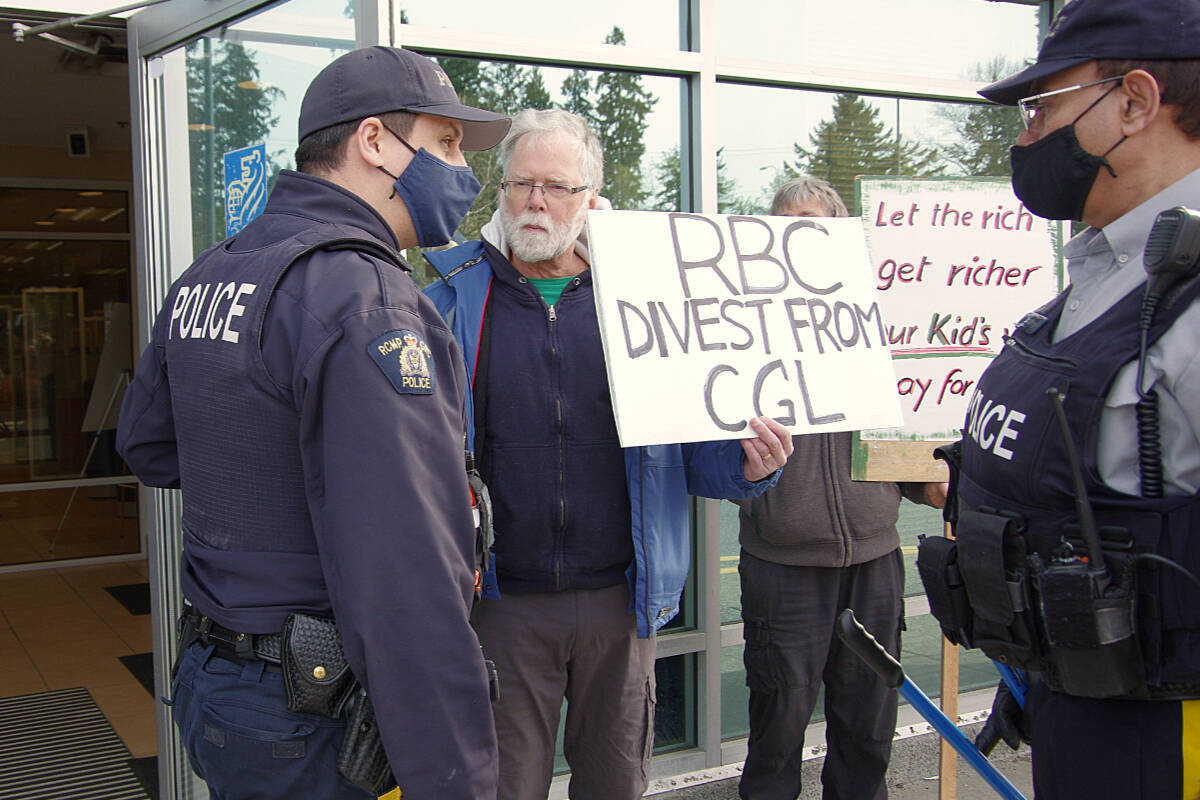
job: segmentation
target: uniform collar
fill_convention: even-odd
[[[1102,254],[1106,249],[1113,254],[1119,266],[1134,264],[1140,265],[1147,237],[1158,213],[1176,206],[1194,206],[1200,198],[1200,170],[1196,170],[1172,184],[1101,229],[1088,228],[1069,241],[1064,249],[1064,255],[1069,259]]]
[[[332,182],[316,176],[291,170],[282,170],[271,193],[264,214],[274,213],[303,216],[319,222],[333,222],[359,227],[394,249],[399,249],[395,233],[378,212],[359,196]]]

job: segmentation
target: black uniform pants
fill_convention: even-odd
[[[1059,694],[1039,685],[1031,696],[1033,720],[1032,754],[1035,800],[1095,800],[1100,797],[1127,800],[1195,800],[1200,797],[1200,701],[1152,701],[1098,700]]]
[[[897,691],[890,689],[836,637],[834,622],[841,609],[853,608],[858,619],[894,657],[899,658],[904,573],[900,549],[872,561],[843,568],[788,566],[761,560],[742,550],[740,564],[747,684],[750,688],[748,753],[739,787],[742,800],[794,800],[800,793],[805,730],[824,681],[827,752],[822,773],[825,800],[881,800],[887,796],[885,778],[896,721]]]

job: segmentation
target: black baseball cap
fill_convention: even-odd
[[[467,151],[486,150],[498,144],[508,131],[511,121],[507,116],[462,104],[448,76],[435,62],[421,55],[399,48],[375,46],[348,52],[325,67],[310,84],[303,99],[299,119],[299,140],[312,133],[342,123],[400,110],[455,119],[463,123],[462,149]]]
[[[1049,33],[1041,45],[1036,62],[1020,71],[985,87],[978,92],[984,97],[1002,105],[1015,105],[1021,98],[1031,95],[1033,82],[1074,66],[1098,59],[1145,60],[1200,59],[1200,0],[1070,0],[1056,17]]]

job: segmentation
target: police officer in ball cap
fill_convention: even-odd
[[[1200,0],[1072,0],[1058,14],[1034,64],[981,90],[985,98],[1019,108],[1025,126],[1011,152],[1014,191],[1030,211],[1049,219],[1080,220],[1089,226],[1064,246],[1070,285],[1060,297],[1020,321],[1006,347],[983,374],[969,408],[947,515],[955,525],[958,564],[972,613],[938,615],[944,631],[965,637],[994,658],[1029,669],[1035,683],[1022,714],[1013,694],[1002,687],[978,744],[986,751],[1001,737],[1015,748],[1021,738],[1032,739],[1034,783],[1038,800],[1065,798],[1196,798],[1200,793],[1200,476],[1200,293],[1191,256],[1164,273],[1158,245],[1148,245],[1149,233],[1180,232],[1200,217],[1172,212],[1156,227],[1159,213],[1178,207],[1200,209]],[[934,607],[940,588],[925,581]]]
[[[418,291],[398,250],[447,243],[480,189],[462,153],[497,145],[509,127],[508,117],[461,104],[445,72],[430,60],[399,48],[373,47],[346,53],[323,69],[308,87],[300,112],[296,171],[282,171],[263,214],[238,234],[204,252],[170,289],[122,406],[117,449],[145,484],[183,490],[181,583],[188,608],[181,623],[181,652],[172,689],[175,719],[194,767],[216,798],[357,798],[375,796],[347,778],[371,753],[342,748],[372,726],[346,724],[349,714],[365,715],[360,688],[373,708],[383,748],[373,763],[390,769],[405,797],[474,800],[496,796],[497,758],[485,663],[468,619],[474,592],[475,528],[464,467],[463,362],[459,348],[431,303]]]

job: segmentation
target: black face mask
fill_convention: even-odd
[[[1102,95],[1068,125],[1054,131],[1030,145],[1022,146],[1014,145],[1010,150],[1013,189],[1016,195],[1032,213],[1044,218],[1056,220],[1082,220],[1085,203],[1102,166],[1116,179],[1116,174],[1106,157],[1126,139],[1125,135],[1101,156],[1089,153],[1082,148],[1075,134],[1075,124],[1120,84],[1117,84]]]

